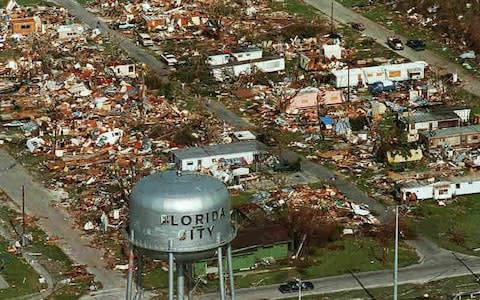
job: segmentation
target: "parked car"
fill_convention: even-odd
[[[163,52],[160,56],[161,56],[161,58],[167,65],[172,66],[176,65],[178,62],[174,55],[167,52]]]
[[[426,46],[425,42],[423,40],[417,39],[411,39],[413,40],[408,40],[406,44],[409,47],[417,51],[420,51],[425,50]]]
[[[399,38],[395,37],[388,37],[387,40],[387,45],[391,48],[395,50],[403,50],[404,48],[404,46],[402,42]]]
[[[300,161],[290,162],[286,161],[282,161],[277,164],[274,165],[273,170],[277,172],[286,171],[301,171],[301,163]]]
[[[387,80],[383,80],[385,81],[380,81],[369,84],[368,88],[370,93],[374,94],[378,94],[384,92],[388,92],[395,91],[396,89],[395,82]]]
[[[313,290],[314,286],[312,282],[308,281],[291,281],[284,284],[280,285],[279,290],[282,293],[289,293],[298,291],[301,284],[301,290],[304,291]]]
[[[148,34],[141,33],[139,34],[138,35],[138,39],[141,45],[145,47],[149,47],[154,45],[153,40],[152,40],[150,35]]]
[[[127,22],[118,22],[117,24],[117,28],[120,30],[130,30],[135,28],[136,26],[135,24],[131,24]]]
[[[364,31],[365,29],[365,25],[361,23],[357,22],[349,22],[349,23],[354,30],[360,31]]]

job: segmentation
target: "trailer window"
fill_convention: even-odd
[[[443,195],[448,194],[448,189],[440,189],[439,191],[439,195]]]

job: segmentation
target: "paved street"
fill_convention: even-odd
[[[433,66],[443,68],[451,72],[457,71],[459,76],[463,81],[464,85],[464,89],[473,94],[480,96],[480,81],[474,77],[461,66],[451,62],[447,59],[429,50],[417,52],[405,46],[405,50],[395,51],[399,54],[413,61],[423,60]],[[387,36],[395,35],[400,37],[405,43],[407,39],[382,26],[343,6],[333,0],[334,6],[334,19],[340,23],[355,22],[361,22],[366,26],[365,35],[373,38],[379,43],[385,46]],[[328,16],[331,14],[331,5],[332,1],[318,0],[306,0],[304,1]]]
[[[168,75],[168,70],[167,66],[139,47],[138,47],[131,41],[113,30],[109,29],[107,25],[89,12],[74,0],[52,0],[56,3],[66,8],[70,13],[76,17],[82,22],[93,28],[99,27],[103,35],[108,36],[113,44],[121,48],[131,57],[138,61],[147,65],[159,75]]]
[[[422,263],[399,269],[399,284],[404,284],[408,283],[417,284],[424,284],[431,281],[470,274],[468,270],[458,261],[454,258],[451,252],[440,248],[428,241],[421,239],[414,242],[420,257]],[[316,279],[311,280],[316,288],[312,291],[303,293],[305,295],[309,295],[329,293],[361,289],[359,283],[350,275],[341,275]],[[242,289],[236,291],[238,300],[281,299],[289,296],[281,294],[278,290],[279,284],[276,285],[264,286],[256,288]],[[390,286],[393,284],[393,270],[384,270],[382,271],[364,272],[355,274],[367,289]],[[460,257],[476,272],[480,272],[480,258],[458,254],[456,255]],[[199,299],[210,300],[218,299],[218,295],[204,295]]]
[[[102,260],[103,252],[88,246],[89,238],[83,235],[78,231],[72,228],[73,223],[69,216],[61,210],[49,205],[58,201],[57,196],[41,185],[38,181],[34,179],[26,169],[15,161],[4,149],[0,149],[0,187],[15,203],[21,207],[22,200],[21,187],[24,184],[26,193],[26,210],[27,214],[39,217],[39,225],[50,235],[60,237],[60,246],[76,263],[88,265],[88,271],[95,275],[96,280],[101,281],[105,289],[124,287],[124,280],[121,274],[112,270],[107,270],[104,261]]]

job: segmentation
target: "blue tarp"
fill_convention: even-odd
[[[325,117],[320,117],[321,123],[322,123],[326,125],[333,125],[334,123],[333,119],[332,118],[328,116],[323,116]]]

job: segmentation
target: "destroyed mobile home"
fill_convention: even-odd
[[[52,206],[69,211],[75,221],[75,226],[91,235],[96,236],[92,246],[102,248],[109,239],[123,241],[122,234],[128,212],[127,201],[131,185],[143,175],[177,166],[182,170],[194,170],[208,173],[221,178],[233,189],[244,189],[245,182],[256,181],[268,176],[256,170],[272,169],[281,162],[255,139],[255,135],[248,131],[237,131],[205,114],[186,109],[180,100],[174,103],[159,95],[146,86],[142,67],[131,61],[101,37],[97,30],[66,22],[67,15],[60,9],[53,7],[43,9],[50,17],[43,17],[44,32],[34,35],[33,40],[20,38],[14,43],[6,42],[5,47],[11,51],[18,51],[21,55],[8,61],[0,61],[0,72],[8,78],[0,96],[1,101],[2,143],[7,143],[19,160],[33,158],[43,160],[35,167],[52,189],[66,195]],[[122,262],[118,257],[105,256],[110,267]],[[263,168],[257,168],[257,164],[263,164]],[[10,78],[19,78],[14,83]]]
[[[401,172],[417,162],[433,172],[454,177],[443,191],[433,182],[429,192],[403,189],[402,200],[410,200],[412,196],[438,199],[477,192],[460,179],[466,174],[464,166],[480,167],[480,153],[475,149],[478,129],[468,107],[459,107],[461,100],[445,92],[451,88],[447,83],[433,78],[432,69],[423,62],[408,62],[397,57],[359,57],[366,50],[348,47],[342,39],[325,35],[258,40],[243,37],[257,27],[262,36],[283,31],[296,20],[287,14],[273,10],[260,1],[251,5],[240,22],[234,14],[219,18],[203,2],[182,4],[173,2],[131,3],[92,1],[87,5],[128,38],[156,53],[173,71],[172,79],[183,71],[193,79],[169,84],[153,84],[148,70],[120,52],[114,42],[102,37],[99,30],[75,23],[63,9],[51,7],[27,11],[19,8],[11,18],[30,22],[18,28],[1,27],[6,37],[2,50],[13,51],[19,55],[0,62],[1,144],[6,144],[19,160],[41,160],[37,170],[50,188],[69,194],[53,206],[67,210],[75,220],[76,227],[95,237],[94,247],[111,247],[107,241],[123,242],[128,210],[127,202],[132,184],[145,175],[168,168],[182,172],[197,171],[215,176],[225,183],[233,196],[243,192],[254,194],[247,202],[250,210],[239,204],[237,208],[241,216],[248,220],[253,209],[275,225],[240,228],[247,232],[234,246],[236,254],[248,256],[248,261],[238,261],[235,270],[251,269],[268,258],[260,255],[272,246],[279,250],[274,259],[287,259],[300,240],[270,218],[279,210],[286,208],[291,217],[305,209],[312,213],[316,222],[331,222],[344,228],[349,235],[363,225],[380,224],[366,205],[348,199],[335,187],[322,184],[322,188],[312,188],[296,183],[284,183],[284,176],[302,176],[302,163],[283,162],[281,152],[295,150],[311,161],[326,165],[363,186],[371,196],[390,204],[396,187],[407,178],[430,177],[419,172]],[[252,130],[239,131],[215,119],[204,109],[214,97],[252,123]],[[269,229],[278,233],[277,239],[269,239],[263,235],[249,239],[247,235]],[[121,268],[125,258],[105,256],[110,267]],[[205,262],[200,273],[208,273],[209,263]],[[272,139],[275,143],[269,148],[264,145]],[[203,94],[205,86],[215,89]],[[40,28],[34,21],[41,17]],[[263,188],[266,181],[273,187]]]

